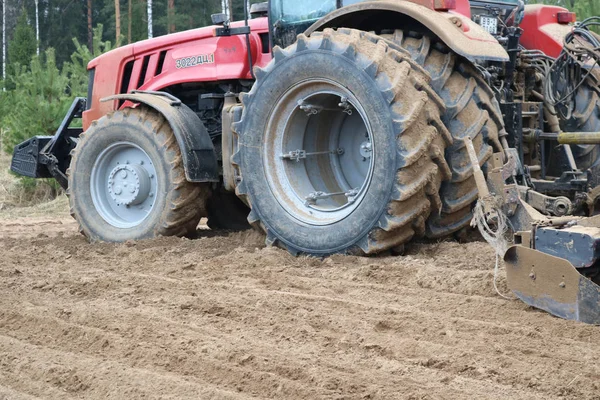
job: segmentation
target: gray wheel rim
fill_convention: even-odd
[[[363,109],[353,94],[340,84],[329,80],[312,80],[300,83],[289,89],[278,101],[270,116],[265,135],[263,157],[267,179],[270,187],[279,204],[291,215],[299,221],[312,225],[330,225],[347,218],[363,201],[372,179],[376,150],[373,146],[372,133]]]
[[[148,216],[154,208],[158,185],[156,175],[156,170],[148,154],[137,145],[130,142],[123,141],[112,144],[98,155],[94,163],[90,179],[90,186],[92,201],[99,215],[109,224],[117,228],[127,229],[140,225]]]

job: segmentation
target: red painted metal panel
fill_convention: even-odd
[[[561,7],[541,5],[531,5],[525,7],[525,16],[520,28],[524,30],[520,43],[526,48],[532,50],[541,50],[546,54],[553,57],[558,57],[563,48],[564,39],[567,34],[572,30],[572,26],[558,23],[558,14],[569,11]]]
[[[92,105],[91,109],[84,112],[83,118],[84,130],[93,122],[117,107],[117,102],[100,103],[100,99],[119,92],[124,67],[127,62],[136,59],[128,90],[137,89],[144,56],[152,55],[140,90],[158,90],[171,85],[188,82],[211,82],[223,80],[252,79],[248,62],[246,40],[244,35],[225,37],[214,37],[215,26],[211,26],[163,36],[124,46],[97,57],[88,64],[88,69],[96,68]],[[254,66],[265,66],[271,59],[271,53],[261,53],[261,42],[259,34],[268,32],[268,18],[258,18],[248,21],[252,32],[250,36],[251,52]],[[162,73],[154,77],[160,51],[166,51]],[[244,22],[234,22],[231,27],[242,27]]]
[[[157,65],[158,67],[159,54],[158,52],[150,56],[150,62],[149,60],[147,71],[144,80],[144,84],[145,84],[155,76]]]

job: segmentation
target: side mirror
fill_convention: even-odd
[[[228,20],[227,17],[228,16],[224,13],[220,13],[216,14],[212,14],[211,17],[212,23],[215,25],[225,25]]]
[[[257,3],[253,4],[250,8],[250,13],[253,18],[262,17],[264,17],[268,15],[268,2],[264,2],[260,3]]]

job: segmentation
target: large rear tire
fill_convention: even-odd
[[[566,132],[596,132],[600,131],[600,88],[590,77],[578,90],[575,95],[575,108],[570,119],[566,120],[562,118],[560,119],[561,129]],[[571,148],[577,165],[580,170],[586,170],[597,164],[600,159],[600,145],[572,145]]]
[[[68,192],[72,215],[80,224],[81,232],[93,241],[118,242],[145,239],[161,236],[182,236],[195,231],[202,216],[206,216],[206,201],[210,190],[208,185],[191,183],[186,180],[181,154],[171,127],[160,114],[144,107],[111,113],[97,121],[82,135],[73,153],[70,167],[68,171],[69,185]]]
[[[275,48],[273,61],[263,70],[257,70],[257,80],[250,93],[243,97],[244,111],[241,122],[234,127],[239,134],[240,151],[232,158],[239,165],[242,179],[235,192],[251,207],[249,222],[267,233],[267,243],[280,245],[291,252],[322,256],[337,253],[373,254],[400,246],[414,237],[425,235],[425,223],[431,212],[440,212],[439,190],[442,180],[451,176],[443,151],[452,139],[439,117],[444,108],[442,101],[432,90],[426,73],[412,61],[408,55],[375,35],[350,29],[329,30],[308,37],[300,35],[296,43],[285,50]]]
[[[422,34],[398,30],[393,33],[381,36],[409,52],[412,58],[428,72],[431,77],[431,86],[443,100],[446,106],[442,119],[453,137],[453,144],[446,149],[446,159],[452,172],[452,178],[443,182],[440,193],[443,206],[440,213],[433,213],[427,222],[427,237],[434,239],[447,236],[468,226],[472,218],[472,206],[477,199],[478,193],[464,139],[469,136],[473,139],[473,144],[478,155],[480,167],[484,167],[495,151],[501,151],[502,147],[499,141],[499,134],[504,128],[502,113],[492,90],[481,77],[479,72],[467,61],[459,57],[441,42],[433,42],[431,38]]]

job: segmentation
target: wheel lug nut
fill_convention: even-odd
[[[140,160],[139,164],[142,165],[144,165],[144,161],[142,160]]]

